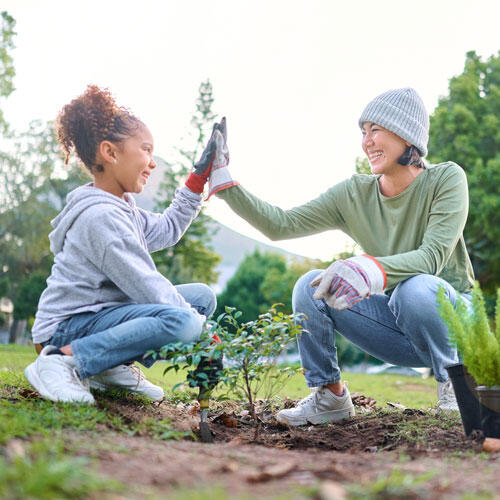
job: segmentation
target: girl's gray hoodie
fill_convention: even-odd
[[[74,190],[67,197],[67,204],[61,212],[51,223],[54,229],[49,236],[51,250],[56,257],[45,289],[41,296],[32,333],[34,342],[39,343],[49,340],[61,322],[78,313],[99,311],[104,308],[126,303],[140,303],[165,304],[191,309],[197,314],[169,281],[157,271],[150,253],[176,244],[200,211],[202,196],[184,187],[177,190],[175,199],[163,213],[152,213],[137,207],[132,196],[126,193],[122,199],[95,187],[90,183]],[[199,314],[201,323],[205,318]]]

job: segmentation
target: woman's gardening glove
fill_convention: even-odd
[[[201,194],[212,170],[215,166],[222,162],[223,155],[222,150],[225,144],[225,140],[222,134],[222,130],[225,130],[225,119],[224,117],[219,125],[219,123],[215,123],[209,140],[199,160],[194,165],[194,170],[188,178],[185,184],[191,191]]]
[[[233,180],[227,167],[229,162],[229,153],[227,145],[227,135],[226,120],[225,116],[221,121],[219,128],[222,138],[222,144],[217,143],[217,154],[216,159],[210,173],[209,180],[209,190],[207,200],[212,195],[217,192],[239,184],[238,182]]]
[[[334,262],[322,273],[309,284],[313,287],[318,287],[313,296],[314,299],[319,300],[324,299],[329,306],[337,310],[344,310],[353,306],[354,304],[371,295],[378,294],[383,294],[385,288],[387,284],[387,278],[384,270],[378,261],[373,256],[365,255],[350,258],[346,260],[338,260]]]

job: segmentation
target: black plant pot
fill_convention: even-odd
[[[481,421],[483,432],[485,437],[500,438],[500,386],[486,387],[488,386],[478,386],[476,390],[478,394],[481,405]]]
[[[474,429],[478,430],[482,429],[481,423],[480,404],[475,390],[477,385],[473,377],[467,371],[465,366],[461,364],[457,364],[446,367],[447,371],[452,383],[460,413],[464,429],[466,435],[469,436]]]

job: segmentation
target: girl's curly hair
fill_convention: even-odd
[[[119,143],[132,135],[144,124],[127,110],[117,105],[113,97],[108,89],[101,89],[95,85],[89,85],[84,93],[63,107],[57,118],[56,125],[57,139],[61,146],[65,157],[65,164],[67,164],[73,150],[92,174],[94,169],[102,172],[104,166],[97,164],[97,152],[99,144],[104,140]]]

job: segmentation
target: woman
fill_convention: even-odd
[[[137,208],[131,193],[140,193],[156,166],[153,157],[154,142],[151,133],[144,123],[125,109],[117,106],[109,91],[90,85],[84,93],[63,107],[57,121],[58,140],[67,159],[74,150],[93,178],[92,182],[71,192],[62,211],[52,222],[54,229],[49,236],[52,251],[55,256],[51,274],[40,300],[32,333],[34,342],[43,346],[40,356],[24,372],[29,381],[43,397],[55,401],[68,401],[92,404],[94,399],[88,388],[104,389],[116,387],[142,394],[153,400],[163,399],[163,389],[147,381],[132,361],[137,360],[150,367],[155,360],[144,358],[145,353],[173,342],[189,342],[199,339],[206,318],[215,310],[215,295],[205,284],[173,285],[157,271],[149,253],[176,244],[199,212],[202,201],[202,192],[212,165],[224,161],[216,144],[223,144],[224,123],[216,125],[206,148],[184,186],[178,189],[171,205],[162,213],[156,214]]]
[[[286,211],[260,200],[233,181],[226,167],[213,171],[210,180],[210,192],[217,192],[233,210],[273,240],[299,237],[333,229],[341,229],[357,242],[367,254],[335,262],[325,271],[311,271],[299,279],[293,291],[293,312],[306,314],[303,326],[311,333],[300,336],[299,348],[307,386],[317,388],[294,408],[280,411],[277,419],[293,426],[341,419],[355,414],[348,389],[342,384],[334,336],[338,332],[365,351],[386,362],[405,366],[433,368],[438,388],[438,406],[443,409],[457,409],[456,403],[445,367],[457,361],[456,351],[448,341],[447,331],[439,316],[436,301],[437,289],[443,285],[453,304],[460,294],[468,302],[474,276],[462,234],[468,213],[468,192],[465,172],[453,162],[425,166],[423,159],[427,153],[429,121],[423,102],[412,88],[402,88],[383,93],[367,105],[359,120],[362,136],[362,148],[370,163],[373,175],[356,175],[334,186],[317,198],[304,205]]]

